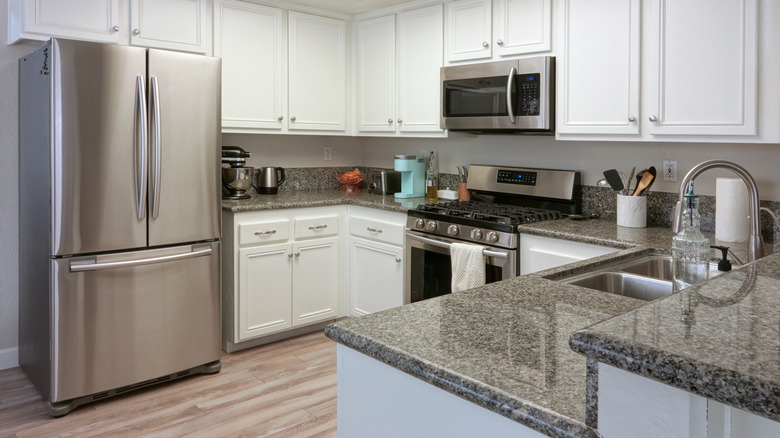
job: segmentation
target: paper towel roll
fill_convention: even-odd
[[[715,230],[716,239],[729,242],[742,242],[747,240],[749,236],[750,224],[748,218],[749,214],[748,203],[748,194],[746,185],[741,179],[718,177],[716,180],[716,197]]]

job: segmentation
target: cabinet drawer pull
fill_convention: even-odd
[[[384,230],[372,228],[371,227],[367,227],[367,229],[369,232],[378,233],[382,233],[383,231]]]
[[[308,227],[309,230],[318,230],[327,228],[328,225],[324,224],[323,225],[311,226]]]
[[[264,235],[268,235],[277,233],[277,230],[274,229],[274,230],[265,231],[261,232],[255,232],[254,235],[259,236]]]

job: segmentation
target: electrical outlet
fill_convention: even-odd
[[[324,159],[325,161],[329,161],[332,160],[332,147],[328,146],[326,146],[323,148],[324,152]]]
[[[677,182],[677,160],[663,160],[663,181],[672,182]]]

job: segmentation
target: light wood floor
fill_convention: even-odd
[[[0,371],[0,437],[87,437],[98,436],[123,437],[290,437],[336,437],[336,344],[319,332],[222,356],[222,372],[212,375],[200,375],[130,393],[126,395],[80,407],[64,417],[53,419],[48,416],[42,399],[19,367]]]

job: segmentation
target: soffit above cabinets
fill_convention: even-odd
[[[410,2],[410,0],[296,0],[291,3],[333,11],[350,15],[357,15]]]

